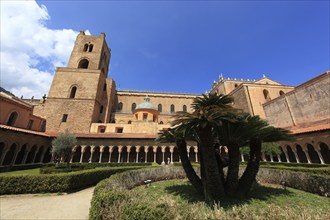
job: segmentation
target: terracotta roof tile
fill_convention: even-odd
[[[291,129],[291,131],[293,134],[297,134],[313,132],[326,130],[330,130],[330,124],[322,124],[324,125],[320,125],[305,127],[301,128]]]
[[[48,133],[42,132],[40,132],[26,129],[14,127],[2,124],[0,124],[0,129],[10,130],[18,132],[26,133],[36,135],[48,137],[52,137],[47,134]]]

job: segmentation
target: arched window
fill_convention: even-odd
[[[159,124],[164,124],[163,121],[160,121]]]
[[[131,109],[132,111],[135,110],[136,106],[136,103],[132,103]]]
[[[7,120],[7,125],[12,126],[14,126],[16,122],[18,115],[18,113],[16,112],[12,112],[9,117],[8,122]]]
[[[71,88],[70,97],[71,98],[75,98],[77,88],[78,87],[74,86]]]
[[[233,85],[236,87],[234,88],[238,87],[238,84]]]
[[[187,106],[185,105],[183,105],[183,112],[187,112]]]
[[[281,96],[285,94],[282,90],[281,91],[280,89],[279,94]]]
[[[162,112],[162,104],[159,104],[158,107],[158,111],[161,112]]]
[[[86,59],[82,59],[79,63],[78,68],[87,69],[89,65],[89,61]]]
[[[122,111],[123,105],[124,104],[120,102],[118,105],[117,111]]]
[[[90,43],[88,52],[92,52],[93,48],[93,44],[91,44]]]
[[[130,120],[129,119],[128,124],[131,124],[133,122]]]
[[[171,113],[174,113],[175,111],[175,106],[172,104],[170,108]]]
[[[85,44],[83,50],[85,53],[88,49],[88,44]]]
[[[272,100],[271,99],[269,95],[269,94],[268,90],[265,89],[263,90],[264,98],[268,101]]]
[[[104,83],[103,91],[106,91],[107,85],[108,84]]]
[[[104,110],[103,104],[100,108],[100,113],[103,113],[103,108]]]

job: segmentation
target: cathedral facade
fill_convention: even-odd
[[[108,70],[111,58],[111,51],[106,42],[104,32],[97,36],[90,36],[81,31],[77,37],[67,67],[57,67],[48,95],[38,102],[25,100],[25,105],[29,105],[31,109],[31,115],[40,121],[40,126],[34,128],[26,126],[20,109],[8,108],[7,114],[1,114],[2,118],[0,122],[0,148],[1,152],[0,165],[4,165],[31,162],[48,162],[51,140],[67,129],[77,136],[78,144],[73,148],[74,156],[70,159],[74,162],[154,162],[162,164],[180,161],[176,147],[173,143],[157,143],[155,139],[159,130],[170,128],[175,112],[180,111],[191,112],[190,107],[193,101],[199,94],[187,94],[117,90],[115,80],[108,77]],[[253,115],[257,115],[276,124],[276,114],[272,114],[272,109],[276,109],[276,100],[281,100],[294,92],[296,87],[284,85],[264,76],[260,80],[227,79],[220,75],[218,82],[214,82],[210,92],[220,94],[228,94],[234,97],[233,106]],[[309,162],[330,163],[329,146],[329,136],[323,139],[321,147],[314,147],[318,160],[313,152],[313,161],[311,158],[300,161]],[[282,143],[283,155],[267,155],[268,161],[299,162],[299,155],[295,153],[295,147],[288,149],[288,143]],[[187,153],[192,161],[198,162],[198,149],[196,143],[190,142]],[[17,113],[16,119],[18,123],[9,120],[13,111]],[[42,139],[29,142],[29,136]],[[329,99],[329,95],[325,97],[325,101]],[[329,77],[329,71],[324,75]],[[328,128],[321,131],[328,132]],[[16,98],[16,102],[22,102]],[[321,87],[326,88],[327,84]],[[324,119],[325,124],[329,123]],[[327,115],[326,111],[322,114]],[[12,132],[16,129],[16,133]]]

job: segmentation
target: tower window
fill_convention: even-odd
[[[98,126],[98,132],[101,133],[105,133],[106,127],[104,126]]]
[[[115,130],[116,133],[123,133],[123,127],[116,127]]]
[[[16,112],[12,112],[10,115],[10,116],[7,122],[7,125],[12,126],[14,126],[16,122],[18,115],[18,113]]]
[[[62,118],[62,122],[67,122],[68,114],[63,114]]]
[[[281,96],[285,94],[282,90],[281,91],[280,89],[279,94]]]
[[[122,111],[123,105],[123,103],[121,102],[118,104],[117,111],[121,112],[119,111]]]
[[[183,105],[183,112],[187,112],[187,106],[185,105]]]
[[[100,113],[103,113],[103,108],[105,107],[101,106],[100,109]]]
[[[162,104],[159,104],[158,107],[158,111],[161,112],[162,112]]]
[[[136,108],[136,103],[133,103],[131,107],[131,109],[133,112]]]
[[[108,84],[104,83],[103,91],[106,91],[107,85]]]
[[[268,90],[265,89],[263,90],[264,98],[268,101],[272,100],[271,99],[269,95],[269,94]]]
[[[148,114],[147,113],[143,113],[143,120],[146,121],[148,116]]]
[[[86,59],[82,59],[79,63],[78,68],[87,69],[89,65],[89,61]]]
[[[133,122],[130,120],[129,119],[128,124],[131,124]]]
[[[175,106],[172,104],[170,108],[171,113],[174,113],[175,111]]]
[[[85,53],[88,49],[88,44],[85,44],[83,50]]]
[[[70,97],[71,98],[75,98],[77,88],[78,87],[74,86],[71,88]]]
[[[89,47],[88,52],[92,52],[93,48],[93,44],[90,44]]]

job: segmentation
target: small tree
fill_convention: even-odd
[[[70,161],[72,154],[72,148],[76,145],[77,141],[77,140],[74,134],[68,132],[70,131],[66,130],[65,133],[60,134],[57,138],[52,141],[52,153],[60,157],[60,158],[63,157],[67,162],[67,168],[71,167],[70,166]]]

